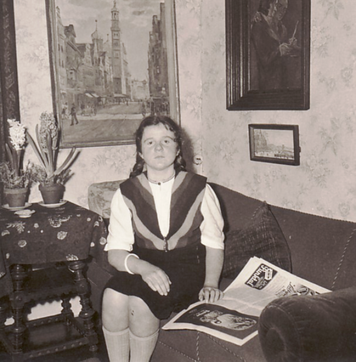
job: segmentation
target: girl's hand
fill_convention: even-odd
[[[152,290],[157,292],[163,296],[167,296],[170,290],[170,286],[171,282],[167,274],[161,269],[149,263],[145,263],[144,267],[142,268],[141,273],[142,278],[148,285]]]
[[[208,303],[213,303],[217,301],[223,297],[223,292],[218,288],[206,286],[204,286],[201,290],[199,294],[199,299],[200,301],[204,301],[204,300]]]

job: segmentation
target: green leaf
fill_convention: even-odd
[[[54,173],[55,175],[59,175],[66,167],[70,165],[70,163],[76,158],[74,157],[73,157],[76,150],[76,149],[77,148],[73,147],[67,157],[63,163]]]
[[[45,161],[44,161],[40,151],[32,137],[29,133],[30,132],[26,131],[27,137],[27,139],[29,143],[33,149],[41,164],[45,169],[46,167]]]
[[[45,169],[48,170],[49,170],[49,165],[47,156],[46,152],[42,149],[41,139],[40,137],[38,125],[36,125],[35,130],[36,128],[36,133],[38,145],[38,148],[41,154]]]
[[[49,177],[53,177],[52,176],[54,173],[54,168],[53,156],[52,141],[51,137],[49,133],[47,133],[46,136],[47,151],[48,161],[48,172],[47,172]]]
[[[8,158],[10,162],[12,169],[14,169],[15,165],[15,161],[13,157],[12,151],[10,147],[6,142],[5,145],[5,146]]]

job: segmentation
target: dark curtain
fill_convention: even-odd
[[[17,71],[16,46],[15,32],[13,0],[1,0],[0,3],[0,162],[5,161],[5,141],[7,134],[7,119],[16,119],[20,121],[18,84]],[[0,196],[0,205],[3,204],[3,196],[1,191]]]

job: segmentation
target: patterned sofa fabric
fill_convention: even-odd
[[[117,181],[94,183],[89,186],[88,193],[88,205],[91,210],[97,213],[107,220],[110,216],[110,207],[112,198],[115,192],[119,187],[119,185],[125,180],[117,180]]]

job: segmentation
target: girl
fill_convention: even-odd
[[[185,171],[185,162],[182,156],[182,143],[180,127],[172,120],[164,116],[149,116],[143,120],[136,133],[137,156],[135,165],[129,179],[122,183],[112,199],[108,241],[106,247],[110,264],[119,271],[109,281],[104,292],[102,314],[103,330],[110,362],[149,362],[157,341],[160,320],[168,318],[173,311],[178,312],[199,299],[209,302],[214,302],[221,298],[222,294],[218,287],[223,261],[223,221],[218,200],[204,177]]]

